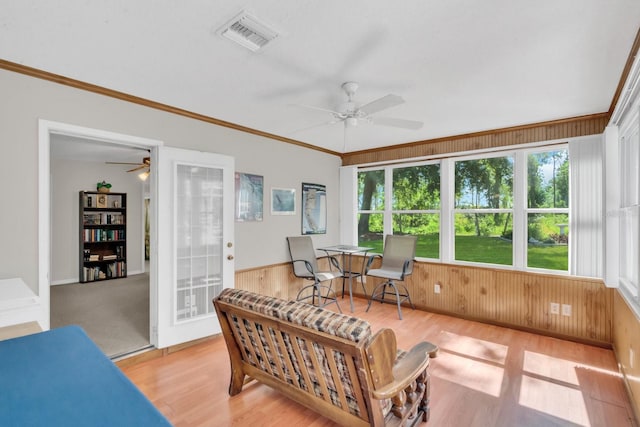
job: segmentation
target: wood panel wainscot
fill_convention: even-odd
[[[405,281],[417,309],[509,327],[606,347],[610,347],[612,342],[613,289],[607,288],[601,280],[594,279],[467,266],[421,262],[415,262],[413,275]],[[294,299],[297,292],[305,283],[293,275],[289,262],[252,269],[237,271],[235,278],[236,287],[254,292],[286,299]],[[376,278],[368,277],[365,285],[369,293],[377,283]],[[354,283],[354,296],[364,297],[360,283]],[[552,314],[550,308],[551,302],[559,304],[559,314]],[[572,313],[568,316],[562,314],[563,305],[569,305]],[[353,257],[357,267],[361,267],[362,257]],[[342,283],[339,281],[333,285],[336,291],[342,290]],[[434,291],[434,284],[440,284],[440,294]]]
[[[619,369],[622,374],[636,419],[640,419],[640,346],[639,342],[640,332],[640,320],[629,306],[621,294],[616,290],[614,294],[614,305],[613,316],[614,328],[613,345]]]

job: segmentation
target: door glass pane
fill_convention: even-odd
[[[528,214],[528,224],[527,265],[528,267],[567,271],[568,269],[568,245],[569,239],[568,214]]]
[[[177,166],[176,177],[176,246],[177,266],[176,321],[182,321],[212,314],[214,310],[211,301],[222,289],[222,228],[223,210],[222,187],[223,169],[200,167],[182,164]]]

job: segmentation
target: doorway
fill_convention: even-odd
[[[153,345],[154,310],[149,303],[153,299],[154,287],[146,264],[154,262],[144,260],[144,237],[145,198],[153,199],[153,185],[142,186],[136,175],[128,174],[124,166],[106,165],[107,161],[139,160],[162,143],[129,136],[49,122],[41,121],[40,148],[41,155],[40,200],[49,201],[40,205],[40,231],[41,235],[39,295],[50,327],[56,327],[71,323],[79,324],[108,356],[115,358]],[[129,193],[127,213],[127,236],[136,238],[127,254],[127,278],[79,283],[78,218],[78,194],[80,190],[95,190],[96,183],[103,180],[113,181],[114,190]],[[49,255],[42,256],[48,248]],[[74,234],[78,239],[71,238]]]

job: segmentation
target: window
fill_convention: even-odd
[[[570,213],[569,151],[568,143],[513,150],[410,164],[382,166],[360,169],[357,174],[357,232],[359,245],[376,248],[372,252],[382,253],[383,237],[387,234],[410,234],[418,236],[417,257],[447,262],[476,263],[517,268],[562,272],[569,272],[569,235]],[[592,191],[593,187],[588,184],[586,190]]]
[[[393,168],[392,199],[393,234],[409,234],[418,236],[418,244],[416,250],[416,257],[439,259],[440,213],[440,164],[430,164],[417,166],[398,168]]]
[[[382,253],[384,234],[409,234],[419,236],[416,257],[439,259],[440,215],[440,166],[436,163],[413,166],[396,167],[358,172],[358,245],[375,248],[372,252]],[[385,192],[392,195],[390,199],[385,198]]]
[[[638,114],[636,112],[621,129],[619,142],[620,190],[619,251],[619,268],[620,284],[630,296],[635,298],[636,304],[639,296],[640,278],[640,249],[639,245],[640,239],[640,136],[639,132],[640,126]]]
[[[385,195],[385,172],[382,168],[378,170],[372,170],[358,173],[358,216],[357,221],[358,241],[358,245],[362,246],[373,247],[372,252],[382,253],[383,240],[385,232],[384,227]]]
[[[454,217],[455,249],[454,260],[476,262],[509,265],[513,265],[513,172],[514,160],[511,156],[455,161],[455,202]]]
[[[569,209],[569,160],[567,148],[559,150],[529,153],[527,157],[527,204],[526,208],[527,228],[527,249],[526,253],[527,267],[554,270],[568,271]]]

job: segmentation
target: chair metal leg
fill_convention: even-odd
[[[333,291],[331,286],[324,286],[319,283],[314,283],[314,284],[305,286],[301,289],[296,296],[296,301],[302,301],[310,299],[311,301],[311,305],[322,308],[332,303],[335,303],[340,313],[342,313],[341,307],[340,307],[338,302],[337,293]],[[312,289],[311,295],[306,296],[302,297],[300,296],[303,292],[311,287]],[[324,296],[322,293],[322,288],[326,288],[326,293]],[[330,294],[333,293],[333,296]]]
[[[338,302],[337,293],[333,290],[331,285],[327,286],[323,286],[317,283],[315,287],[317,289],[318,297],[318,307],[324,307],[332,303],[335,303],[340,313],[342,313],[341,307],[340,307]],[[322,288],[326,288],[326,293],[323,297],[322,292]],[[333,291],[333,296],[330,295]],[[327,302],[328,299],[331,302]],[[324,302],[321,300],[324,299]]]
[[[405,285],[401,285],[404,293],[402,293],[398,290],[398,286],[393,281],[389,280],[378,285],[373,291],[366,310],[367,313],[371,305],[374,300],[384,304],[385,300],[385,294],[394,295],[397,307],[399,319],[402,320],[401,303],[406,300],[410,303],[411,308],[415,310],[415,307],[410,298],[408,290]],[[387,291],[387,286],[391,287],[393,291]],[[382,288],[381,292],[377,291]]]

